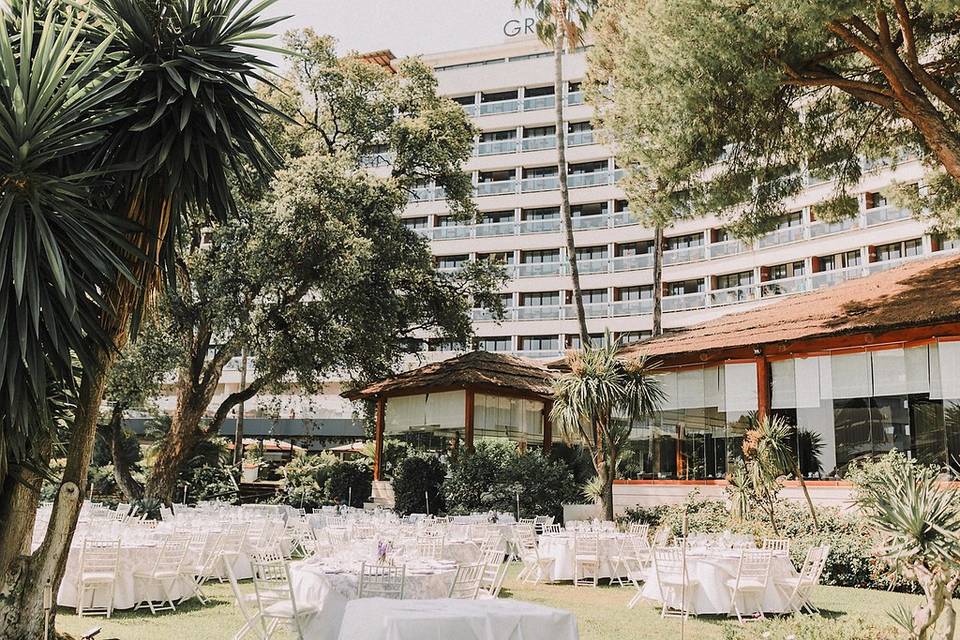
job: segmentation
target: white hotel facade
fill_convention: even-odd
[[[505,319],[496,322],[485,310],[473,310],[475,345],[432,344],[411,366],[456,355],[465,347],[510,353],[538,360],[552,359],[579,341],[559,212],[552,56],[536,39],[524,36],[496,46],[425,56],[435,70],[440,92],[463,105],[480,132],[465,170],[472,174],[481,220],[468,224],[453,222],[442,193],[431,184],[419,187],[402,214],[405,223],[428,239],[440,269],[456,269],[470,260],[497,259],[504,262],[510,277],[504,291]],[[913,183],[922,180],[923,169],[916,160],[865,172],[859,191],[860,215],[841,223],[828,225],[815,219],[816,205],[830,196],[833,183],[813,181],[789,203],[778,229],[748,244],[730,236],[716,217],[679,222],[665,231],[663,321],[666,329],[688,326],[796,293],[821,288],[955,248],[927,232],[927,225],[885,202],[880,192],[894,183]],[[609,147],[599,143],[591,125],[592,109],[579,89],[586,72],[586,52],[576,50],[564,56],[564,102],[570,194],[588,329],[598,339],[606,330],[627,343],[651,334],[653,287],[653,230],[637,223],[618,181],[622,174]],[[338,395],[343,385],[332,379],[321,396],[264,397],[248,403],[246,416],[347,422],[354,407]],[[223,373],[215,402],[239,387],[239,362],[232,362]],[[389,158],[374,154],[367,159],[372,171],[389,172]],[[161,408],[172,408],[173,397],[162,400]]]

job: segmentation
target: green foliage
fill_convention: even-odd
[[[893,627],[879,625],[874,621],[868,622],[860,618],[847,619],[839,621],[831,617],[796,615],[777,618],[772,617],[766,620],[754,622],[750,625],[728,624],[723,627],[723,640],[897,640],[901,637]]]
[[[443,485],[448,510],[453,513],[463,513],[492,511],[515,513],[519,493],[521,516],[551,515],[558,519],[562,517],[562,504],[579,502],[579,489],[566,465],[536,451],[520,452],[510,443],[493,440],[479,440],[474,453],[461,455],[450,467],[450,476]]]
[[[201,463],[181,470],[179,477],[180,483],[189,483],[188,494],[188,502],[194,502],[215,499],[226,502],[236,502],[238,497],[235,485],[230,476],[230,469],[223,465],[213,465]],[[177,496],[178,500],[183,496]]]
[[[939,165],[952,175],[952,183],[940,179],[933,195],[911,209],[918,215],[941,203],[940,227],[956,227],[957,180],[960,170],[950,149],[960,149],[957,76],[949,66],[960,46],[953,2],[789,2],[762,0],[745,4],[723,0],[607,0],[596,18],[598,44],[591,50],[588,98],[597,103],[601,127],[612,132],[620,165],[629,169],[625,187],[634,209],[649,222],[671,223],[678,218],[720,214],[737,234],[749,237],[770,230],[791,196],[806,187],[805,171],[818,180],[835,180],[825,201],[817,203],[817,219],[831,221],[853,215],[858,209],[853,195],[868,165],[894,165],[909,154],[918,154],[928,166]],[[903,85],[916,87],[916,94],[899,92]]]
[[[411,513],[427,513],[427,498],[429,498],[429,513],[437,514],[445,512],[444,492],[447,469],[439,459],[431,456],[410,456],[402,461],[392,483],[395,500],[395,511],[404,515]]]
[[[349,462],[341,462],[331,466],[324,484],[324,491],[328,499],[334,503],[343,504],[362,509],[364,503],[369,501],[372,491],[373,474],[369,466],[361,463]]]
[[[113,464],[113,459],[111,451],[111,435],[109,425],[98,425],[91,462],[92,467],[98,467]],[[139,463],[142,457],[139,441],[134,432],[124,429],[122,433],[122,444],[120,454],[130,468]]]

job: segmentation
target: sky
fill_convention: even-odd
[[[280,0],[269,10],[269,14],[293,16],[276,27],[278,33],[294,28],[312,27],[317,33],[333,35],[338,41],[340,52],[345,53],[352,50],[362,52],[389,49],[397,56],[431,53],[503,43],[508,39],[503,32],[505,23],[522,15],[514,8],[512,0]]]

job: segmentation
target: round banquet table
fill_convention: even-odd
[[[569,612],[513,600],[391,600],[372,598],[352,601],[347,605],[339,635],[340,640],[488,640],[578,640],[576,617]]]
[[[297,603],[317,605],[318,611],[305,630],[305,637],[311,640],[336,640],[340,631],[341,624],[348,602],[356,599],[359,579],[359,562],[353,566],[312,560],[291,563],[291,581]],[[456,571],[455,566],[448,563],[408,563],[404,583],[404,599],[433,599],[446,597],[452,585]],[[365,597],[362,601],[373,600]]]
[[[152,569],[161,548],[161,542],[140,541],[135,543],[121,542],[114,596],[114,609],[131,609],[146,596],[151,596],[154,601],[167,599],[159,587],[147,587],[143,581],[134,581],[134,572],[148,572]],[[64,577],[57,595],[57,602],[59,606],[76,607],[78,600],[78,577],[80,569],[81,544],[71,547],[66,566]],[[181,597],[193,593],[192,587],[186,579],[179,579],[172,585],[171,592],[175,602]],[[105,606],[109,600],[110,586],[98,586],[93,593],[93,602],[95,606]],[[90,607],[91,591],[87,591],[85,606]]]
[[[549,581],[561,581],[574,580],[575,574],[575,562],[574,535],[566,533],[559,534],[545,534],[539,537],[538,551],[540,558],[554,558],[549,574],[544,578]],[[600,564],[598,578],[613,578],[611,564],[608,558],[619,555],[622,538],[621,534],[600,534]]]
[[[689,610],[698,614],[727,614],[733,611],[731,604],[731,591],[725,582],[736,578],[739,561],[739,552],[727,549],[691,549],[687,555],[687,569],[691,582],[697,581],[696,586],[688,586],[686,596]],[[776,586],[776,581],[798,576],[787,554],[782,552],[773,554],[770,569],[770,577],[761,602],[764,613],[783,613],[789,610],[788,604],[789,594]],[[642,594],[645,599],[662,603],[664,596],[672,606],[679,606],[680,594],[678,589],[667,589],[662,596],[655,572],[652,567],[645,572]],[[747,596],[749,602],[744,602],[737,597],[743,611],[753,611],[756,606],[756,596]]]

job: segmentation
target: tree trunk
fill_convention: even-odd
[[[112,410],[109,426],[110,432],[110,442],[111,456],[113,464],[115,481],[128,502],[134,502],[142,498],[143,492],[142,487],[133,477],[122,450],[123,444],[123,433],[122,420],[124,408],[120,405],[115,405]]]
[[[607,476],[604,486],[603,507],[605,521],[614,521],[613,487],[616,477],[617,457],[617,453],[611,450],[605,463],[607,470],[606,474]]]
[[[819,524],[815,508],[810,495],[802,473],[799,468],[795,468],[795,473],[802,490],[814,524],[815,530],[819,530]]]
[[[663,287],[662,279],[663,259],[663,246],[664,242],[662,225],[658,223],[655,227],[654,252],[653,279],[653,315],[652,319],[653,323],[652,334],[654,337],[662,334],[662,309]]]
[[[244,450],[243,442],[245,410],[244,403],[242,400],[238,405],[234,442],[234,451],[233,464],[239,466],[243,460]],[[247,350],[245,345],[241,349],[240,389],[245,389],[247,385]]]
[[[570,269],[574,300],[582,349],[587,349],[590,343],[583,302],[572,221],[567,180],[568,176],[565,145],[566,125],[563,116],[563,105],[564,101],[562,60],[564,39],[563,14],[556,15],[556,33],[554,39],[554,57],[555,131],[558,153],[558,174],[561,202],[561,217],[565,235],[567,256]]]

